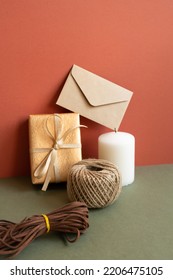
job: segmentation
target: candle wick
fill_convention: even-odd
[[[117,133],[118,131],[118,129],[114,128],[114,132]]]

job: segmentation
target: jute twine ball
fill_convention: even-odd
[[[70,201],[78,201],[85,202],[88,208],[100,208],[105,207],[113,203],[118,197],[120,193],[122,188],[120,175],[118,170],[114,164],[110,162],[105,160],[95,159],[87,159],[79,162],[73,165],[69,172],[67,179],[67,191],[68,197]]]

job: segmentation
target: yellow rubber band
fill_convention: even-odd
[[[49,217],[48,219],[47,215],[43,214],[41,215],[44,217],[47,229],[47,233],[49,233],[50,229]]]

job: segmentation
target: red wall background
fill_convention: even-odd
[[[173,115],[173,0],[73,0],[34,0],[24,1],[0,0],[0,114],[0,177],[23,175],[29,174],[28,120],[29,114],[64,112],[67,111],[55,104],[64,82],[71,67],[74,63],[109,80],[135,92],[119,130],[132,133],[136,138],[136,165],[143,165],[173,163],[173,131],[172,127]],[[99,135],[110,130],[82,117],[80,122],[89,126],[88,130],[82,130],[83,158],[97,157],[97,139]]]

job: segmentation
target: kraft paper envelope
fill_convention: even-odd
[[[118,130],[133,93],[130,91],[112,82],[105,79],[82,68],[76,65],[73,65],[58,99],[56,103],[57,104],[67,109],[80,114],[80,115],[92,120],[106,127],[116,130]]]

